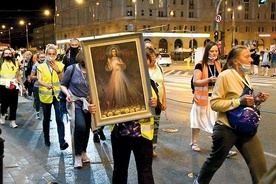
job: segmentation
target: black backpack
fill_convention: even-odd
[[[193,81],[193,77],[192,75],[191,82],[191,86],[192,92],[194,95],[194,86]]]

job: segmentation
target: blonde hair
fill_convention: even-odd
[[[45,54],[47,55],[49,50],[53,49],[53,51],[54,49],[57,55],[57,46],[53,44],[48,44],[46,47]]]

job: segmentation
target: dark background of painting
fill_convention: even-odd
[[[128,42],[116,44],[113,44],[119,46],[120,50],[117,55],[118,55],[126,65],[126,70],[124,71],[129,80],[131,80],[136,89],[140,90],[141,98],[139,99],[134,99],[136,100],[134,105],[145,105],[143,93],[143,89],[139,64],[139,62],[145,62],[143,61],[138,61],[136,42],[135,41],[132,41]],[[103,111],[108,109],[105,109],[105,104],[104,100],[106,95],[104,90],[106,87],[108,83],[112,71],[106,71],[105,68],[106,64],[108,60],[108,55],[110,55],[111,54],[107,52],[108,47],[110,47],[110,44],[101,46],[94,47],[90,47],[90,50],[92,58],[92,63],[94,71],[97,89],[99,99],[100,103],[100,109]]]

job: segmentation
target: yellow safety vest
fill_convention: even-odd
[[[153,139],[154,131],[154,117],[149,117],[151,118],[146,118],[138,120],[140,125],[141,133],[143,137],[149,140],[152,140]],[[151,86],[152,96],[156,98],[157,98],[157,96],[153,88]],[[112,131],[115,125],[110,125],[110,130]]]
[[[47,63],[46,62],[39,65],[38,64],[37,70],[39,70],[42,76],[43,82],[48,84],[52,84],[53,85],[53,89],[47,89],[47,87],[40,85],[39,88],[39,97],[40,101],[44,103],[48,103],[48,104],[53,102],[54,95],[59,102],[58,94],[59,94],[61,90],[60,85],[60,81],[58,77],[58,75],[54,70],[50,71],[50,69]],[[60,62],[57,61],[55,62],[59,69],[59,71],[62,71],[64,67],[64,64]]]
[[[1,66],[0,77],[0,85],[4,85],[4,87],[7,83],[12,82],[14,83],[16,78],[16,75],[18,68],[17,62],[15,66],[10,60],[10,62],[4,61]]]

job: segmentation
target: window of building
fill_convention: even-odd
[[[184,5],[184,0],[181,0],[181,5]]]
[[[189,12],[189,18],[194,18],[194,13],[193,12]]]
[[[260,13],[257,14],[257,19],[260,19]]]
[[[184,12],[182,10],[180,13],[181,18],[182,17],[184,17]]]
[[[211,30],[211,26],[204,26],[204,32],[210,32]]]
[[[164,17],[164,12],[162,11],[158,11],[158,17]]]
[[[243,18],[248,19],[249,19],[249,14],[247,13],[245,13],[245,17]]]
[[[129,30],[128,29],[128,25],[123,26],[125,27],[125,31]]]
[[[184,33],[186,33],[187,27],[185,24],[183,27]]]
[[[189,0],[189,9],[194,9],[194,0]]]
[[[249,3],[245,3],[247,4],[244,4],[244,9],[245,11],[249,11]]]
[[[173,0],[173,4],[175,5],[176,4],[176,0]]]
[[[132,10],[127,10],[126,14],[127,12],[126,16],[133,16],[133,14]]]
[[[196,26],[195,25],[191,25],[190,28],[191,33],[192,32],[196,31]]]
[[[180,25],[179,24],[178,30],[182,30],[182,26]]]
[[[272,27],[272,32],[276,32],[276,27]]]
[[[264,30],[264,27],[258,27],[258,32],[264,32],[265,28]]]
[[[275,14],[272,13],[271,16],[271,20],[275,20]]]
[[[149,16],[152,16],[153,14],[153,10],[151,9],[149,9]]]
[[[246,26],[245,29],[246,32],[250,32],[251,31],[251,27],[250,26]]]
[[[144,10],[141,10],[141,16],[144,16]]]
[[[158,4],[159,8],[163,8],[164,6],[164,2],[163,1],[165,0],[158,0],[159,3]]]
[[[276,12],[276,3],[271,3],[271,12]]]
[[[172,10],[171,12],[170,10],[170,16],[175,17],[176,17],[176,11]]]

